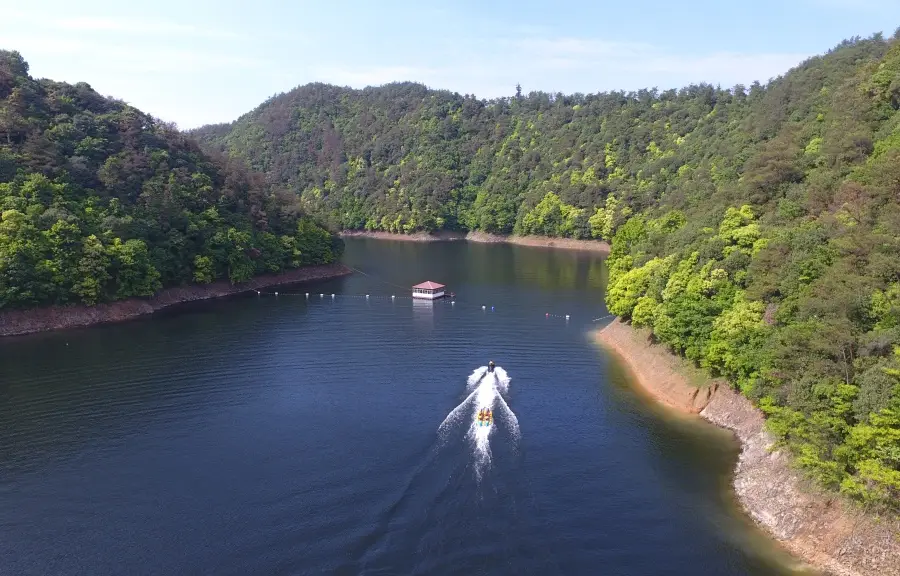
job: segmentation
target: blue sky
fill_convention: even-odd
[[[485,98],[512,94],[517,81],[527,91],[593,92],[646,87],[671,88],[702,81],[728,86],[776,77],[808,57],[826,51],[845,38],[882,32],[889,37],[900,24],[900,0],[758,0],[743,2],[716,0],[614,0],[571,0],[567,2],[490,0],[445,2],[380,0],[282,1],[194,0],[116,1],[88,0],[21,0],[4,9],[0,27],[0,48],[19,50],[31,66],[31,75],[73,82],[86,81],[103,94],[116,96],[155,116],[187,128],[235,119],[272,95],[315,80],[357,87],[407,79]]]

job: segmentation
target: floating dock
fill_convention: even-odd
[[[445,290],[445,285],[430,281],[426,281],[412,287],[412,297],[415,298],[433,300],[444,297],[446,295]]]

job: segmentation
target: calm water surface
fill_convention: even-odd
[[[128,323],[0,341],[0,573],[13,575],[138,574],[476,574],[767,575],[792,573],[781,556],[737,511],[726,485],[738,449],[728,434],[693,420],[664,418],[630,391],[621,370],[590,342],[588,331],[601,323],[607,268],[598,256],[534,248],[458,243],[424,245],[348,239],[345,262],[367,273],[311,285],[279,288],[279,297],[250,295],[185,307]],[[470,399],[466,380],[492,358],[509,378],[508,391],[495,393],[490,382]],[[446,283],[456,294],[455,302],[412,303],[407,286],[428,279]],[[497,415],[486,441],[470,437],[473,410],[487,398]]]

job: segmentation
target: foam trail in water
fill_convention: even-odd
[[[461,417],[466,406],[472,402],[476,398],[477,391],[473,391],[457,406],[447,415],[438,428],[439,435],[443,438],[446,434],[451,426]]]
[[[494,372],[488,372],[488,366],[483,366],[474,370],[467,378],[466,389],[468,396],[448,414],[438,429],[441,442],[445,441],[450,430],[461,421],[466,409],[471,406],[471,420],[466,436],[472,444],[475,458],[474,467],[478,479],[480,480],[484,471],[491,466],[491,449],[489,439],[499,421],[508,424],[513,442],[517,443],[520,438],[520,431],[517,418],[503,397],[509,390],[510,377],[502,367],[495,367]],[[499,409],[499,414],[495,414],[492,424],[487,426],[479,426],[478,415],[481,410],[489,409],[496,413],[495,404]]]
[[[497,399],[501,408],[501,412],[510,424],[511,433],[515,441],[518,441],[521,437],[520,431],[517,418],[513,411],[510,408],[505,400],[501,395],[497,395]]]
[[[467,383],[466,390],[471,391],[475,389],[482,380],[487,374],[487,366],[483,366],[473,371],[467,379]]]
[[[480,479],[484,470],[491,465],[491,455],[489,438],[494,426],[479,426],[477,418],[480,410],[485,409],[492,409],[497,394],[494,384],[493,378],[489,377],[482,380],[477,389],[473,392],[475,399],[472,415],[472,420],[468,435],[473,443],[475,454],[475,469],[476,475]]]
[[[507,373],[504,369],[500,367],[496,367],[494,372],[495,382],[500,392],[504,394],[508,393],[510,379]]]
[[[472,420],[466,435],[473,447],[473,454],[475,458],[474,467],[477,478],[481,479],[485,470],[491,466],[491,454],[490,437],[499,421],[508,422],[514,442],[519,441],[520,435],[517,418],[501,395],[508,392],[510,378],[504,368],[496,367],[493,372],[488,372],[488,366],[482,366],[473,371],[468,377],[466,388],[470,393],[466,400],[452,412],[444,421],[448,426],[457,420],[462,408],[471,403]],[[479,426],[478,415],[481,410],[488,409],[493,410],[498,401],[502,418],[496,419],[490,426]]]

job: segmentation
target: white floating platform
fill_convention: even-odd
[[[427,281],[412,287],[412,297],[421,299],[434,300],[445,296],[444,285],[431,281]]]

